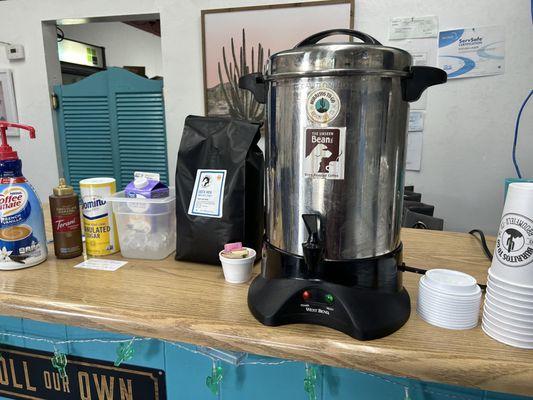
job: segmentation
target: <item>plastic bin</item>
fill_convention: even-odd
[[[171,186],[169,197],[156,199],[129,198],[125,197],[124,191],[118,192],[105,200],[112,203],[118,234],[121,252],[124,258],[153,259],[164,259],[176,249],[176,242],[175,189]]]

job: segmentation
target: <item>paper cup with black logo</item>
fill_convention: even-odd
[[[520,182],[510,184],[507,194],[494,252],[491,268],[491,272],[495,277],[510,283],[533,287],[533,183]]]

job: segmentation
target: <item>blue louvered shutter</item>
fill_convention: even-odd
[[[162,88],[163,82],[145,79],[120,68],[111,68],[73,84],[56,86],[54,90],[59,100],[57,115],[62,165],[66,179],[78,191],[80,179],[101,176],[111,176],[116,178],[118,190],[122,190],[133,177],[133,172],[137,170],[159,173],[163,182],[168,183],[168,171],[166,137]]]
[[[130,181],[135,170],[160,172],[162,181],[168,183],[167,160],[166,156],[167,152],[165,129],[163,101],[162,93],[116,93],[116,108],[120,165],[120,175],[123,182]]]

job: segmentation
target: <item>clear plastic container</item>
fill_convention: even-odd
[[[175,190],[171,186],[169,197],[155,199],[129,198],[125,197],[124,191],[118,192],[106,200],[112,203],[116,222],[121,252],[124,258],[153,259],[164,259],[175,250],[176,244]]]

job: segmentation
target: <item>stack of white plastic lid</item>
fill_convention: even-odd
[[[417,308],[418,313],[426,322],[443,328],[460,330],[473,328],[477,326],[478,322],[481,300],[481,290],[476,281],[472,276],[458,271],[443,269],[434,269],[426,272],[425,276],[422,276],[419,283],[419,294]]]
[[[496,245],[487,283],[482,328],[486,334],[499,341],[512,346],[523,348],[533,349],[533,183],[512,183],[509,187],[497,238]]]

